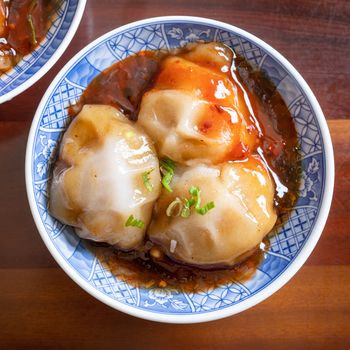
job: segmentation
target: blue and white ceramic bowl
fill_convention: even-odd
[[[9,100],[27,89],[42,77],[54,64],[61,56],[72,39],[78,27],[84,11],[86,0],[62,0],[60,5],[53,17],[53,21],[45,38],[34,51],[24,57],[14,68],[7,72],[0,75],[0,104]]]
[[[316,98],[304,80],[288,61],[267,44],[249,33],[227,24],[207,19],[192,17],[160,17],[132,23],[112,31],[93,42],[75,56],[61,71],[49,87],[38,108],[29,135],[26,158],[26,183],[30,206],[39,231],[48,248],[56,260],[69,276],[94,297],[116,309],[142,318],[164,322],[187,323],[214,320],[240,312],[267,298],[285,284],[303,264],[317,243],[327,219],[332,197],[334,177],[334,166],[332,146],[326,122]],[[299,191],[300,196],[287,222],[276,227],[278,234],[271,237],[271,246],[253,278],[244,283],[233,283],[200,293],[182,293],[175,290],[159,289],[139,289],[117,279],[86,248],[87,243],[77,237],[71,227],[64,225],[52,217],[47,210],[48,194],[47,186],[59,141],[68,124],[67,107],[76,101],[92,79],[103,70],[115,62],[139,51],[182,46],[191,41],[222,41],[244,56],[254,66],[264,70],[274,82],[293,115],[302,151],[302,178]]]

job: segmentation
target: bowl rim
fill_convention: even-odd
[[[219,21],[201,17],[189,16],[163,16],[154,17],[132,22],[112,30],[101,36],[86,46],[70,59],[60,71],[50,85],[42,98],[32,122],[27,142],[25,164],[25,177],[27,194],[32,214],[38,230],[44,242],[52,255],[61,268],[66,272],[68,276],[87,292],[95,298],[117,310],[143,319],[167,323],[194,323],[211,321],[237,314],[261,302],[273,294],[289,281],[303,265],[313,250],[320,237],[326,222],[331,205],[334,183],[334,160],[332,142],[327,124],[319,103],[307,83],[289,61],[273,48],[262,40],[250,33],[235,26]],[[282,273],[266,287],[251,297],[235,305],[219,310],[197,314],[164,314],[139,309],[122,303],[105,295],[97,290],[80,276],[61,256],[48,236],[35,204],[36,203],[32,186],[32,151],[34,139],[40,116],[52,89],[73,65],[89,50],[107,38],[120,32],[136,26],[154,24],[158,22],[180,22],[189,21],[205,25],[209,25],[241,35],[259,45],[283,66],[297,80],[308,99],[315,113],[322,134],[325,158],[325,185],[323,199],[320,205],[319,214],[310,235],[298,255]]]
[[[67,32],[62,41],[57,48],[50,58],[46,61],[42,67],[27,80],[12,90],[5,94],[0,97],[0,104],[4,103],[9,101],[29,88],[44,76],[53,66],[59,59],[63,55],[74,36],[77,30],[82,18],[85,8],[87,0],[78,0],[77,8],[71,23]]]

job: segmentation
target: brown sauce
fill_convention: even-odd
[[[276,183],[275,206],[278,213],[285,220],[288,216],[284,214],[295,204],[300,177],[299,154],[296,130],[290,113],[284,101],[274,85],[262,71],[254,70],[244,58],[234,54],[233,64],[230,73],[230,79],[234,80],[239,83],[243,94],[247,94],[253,118],[257,121],[260,129],[260,140],[255,150],[262,158],[268,167]],[[207,270],[181,264],[173,261],[162,253],[149,240],[141,251],[123,252],[105,244],[92,243],[91,248],[103,264],[115,275],[133,285],[141,287],[166,287],[180,289],[193,292],[216,287],[221,284],[249,279],[254,273],[264,258],[264,250],[269,243],[267,238],[263,241],[264,249],[257,247],[252,254],[240,263],[231,268]],[[87,88],[76,105],[70,107],[69,112],[71,116],[76,115],[81,109],[84,104],[107,104],[119,108],[130,120],[136,120],[142,96],[152,85],[157,78],[158,69],[162,61],[170,53],[158,52],[141,52],[111,66],[95,78]]]
[[[85,104],[97,104],[110,105],[119,109],[131,120],[137,120],[137,116],[143,93],[150,87],[157,71],[159,63],[163,55],[159,52],[140,52],[139,54],[130,56],[125,59],[114,64],[102,72],[96,77],[92,81],[85,90],[77,104],[69,108],[69,113],[72,117],[79,112]]]
[[[296,130],[290,113],[286,104],[273,83],[262,70],[254,70],[250,64],[242,57],[237,55],[234,63],[236,68],[237,76],[244,86],[246,91],[249,96],[249,100],[254,102],[254,109],[263,133],[261,148],[257,151],[263,159],[265,159],[274,178],[276,186],[275,199],[275,204],[278,214],[293,207],[297,199],[298,190],[301,171],[299,159],[300,161],[299,147]]]
[[[264,250],[268,248],[269,243],[268,239],[264,239],[263,244],[264,248],[257,247],[249,257],[241,263],[229,268],[204,269],[175,262],[162,253],[156,258],[150,253],[153,246],[152,242],[148,241],[142,251],[136,251],[124,252],[106,244],[92,243],[90,248],[102,264],[110,270],[115,276],[131,285],[146,288],[163,288],[180,289],[186,292],[198,292],[217,287],[221,285],[238,281],[242,282],[247,280],[253,276],[257,268],[264,258]]]
[[[25,55],[34,50],[45,37],[49,28],[49,24],[53,13],[58,6],[60,2],[59,0],[12,0],[8,1],[0,0],[0,73],[13,67]]]

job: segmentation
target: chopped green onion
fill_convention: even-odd
[[[198,187],[194,186],[193,186],[189,189],[189,193],[193,196],[198,196],[199,192],[200,194],[200,189]]]
[[[163,158],[165,159],[160,160],[160,167],[164,169],[169,172],[174,172],[175,168],[175,164],[174,161],[168,158]]]
[[[33,0],[30,6],[29,7],[27,18],[27,20],[29,24],[31,32],[32,39],[32,43],[33,45],[37,45],[36,34],[35,28],[33,20],[32,13],[34,9],[37,5],[37,0]]]
[[[191,213],[190,209],[194,204],[195,203],[193,199],[192,198],[188,200],[188,199],[185,198],[184,201],[184,206],[181,212],[181,217],[185,218],[189,217]]]
[[[180,198],[176,197],[176,199],[170,203],[166,211],[166,215],[169,217],[175,217],[180,215],[180,213],[182,213],[183,204]]]
[[[189,191],[190,195],[191,193],[192,198],[191,198],[194,202],[194,203],[196,210],[199,208],[200,208],[201,199],[200,198],[200,194],[201,190],[198,187],[192,186]]]
[[[163,176],[161,181],[163,186],[168,192],[172,192],[172,190],[170,186],[170,183],[174,175],[175,164],[171,159],[167,158],[160,160],[160,170]]]
[[[170,216],[175,217],[181,215],[182,218],[188,218],[191,214],[191,210],[193,206],[197,213],[201,215],[205,215],[209,210],[214,209],[215,205],[213,201],[209,202],[201,208],[200,206],[201,200],[200,196],[201,190],[197,187],[193,186],[188,190],[192,197],[189,199],[185,198],[182,200],[178,197],[170,203],[166,210],[166,214],[169,218]]]
[[[214,202],[211,201],[201,208],[196,208],[196,212],[201,215],[205,215],[209,210],[215,208],[215,206]]]
[[[190,208],[186,206],[185,205],[181,212],[181,217],[186,218],[188,218],[190,216],[191,212],[190,213]]]
[[[198,187],[196,187],[192,186],[189,190],[190,195],[191,193],[191,198],[189,199],[184,198],[184,208],[182,209],[181,216],[184,218],[186,218],[190,216],[191,212],[191,207],[195,205],[196,208],[197,206],[198,200],[200,203],[200,199],[199,197],[200,191]]]
[[[149,178],[150,173],[154,170],[152,167],[152,169],[143,173],[142,172],[142,177],[144,185],[149,192],[152,192],[153,188],[153,186],[151,182],[150,181],[150,176]]]
[[[190,208],[186,207],[184,207],[181,212],[181,217],[186,218],[188,218],[189,217],[191,213],[190,212]]]
[[[194,207],[197,213],[201,215],[205,215],[209,210],[214,208],[215,206],[214,202],[210,202],[203,206],[202,208],[200,207],[201,201],[200,195],[201,191],[198,187],[192,186],[189,190],[190,195],[191,193],[191,198],[189,199],[185,199],[184,202],[184,207],[181,212],[181,217],[185,218],[189,217],[191,213],[191,207],[195,206]]]
[[[133,217],[135,216],[132,215],[131,214],[125,223],[125,225],[126,227],[131,226],[141,228],[143,228],[145,224],[144,223],[142,220],[139,220]]]
[[[37,45],[36,34],[34,25],[33,21],[32,16],[31,14],[28,14],[27,19],[30,26],[32,38],[32,43],[33,45]]]
[[[170,183],[172,179],[173,175],[174,174],[168,173],[167,173],[163,176],[162,180],[162,184],[165,189],[169,192],[172,192],[172,190],[170,186]]]

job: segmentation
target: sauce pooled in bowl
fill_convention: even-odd
[[[194,291],[250,276],[263,257],[261,243],[276,224],[277,216],[295,203],[299,178],[297,141],[295,127],[287,107],[271,82],[260,72],[254,71],[247,62],[223,44],[210,43],[193,45],[173,52],[143,52],[117,63],[104,71],[90,83],[77,105],[70,107],[75,116],[62,141],[58,163],[54,171],[50,202],[51,213],[62,222],[75,226],[78,235],[99,242],[106,242],[114,246],[93,244],[92,248],[100,259],[119,277],[139,286],[167,286]],[[106,114],[110,115],[110,123],[105,123]],[[117,174],[129,174],[124,180]],[[79,124],[89,126],[78,129]],[[101,130],[100,123],[107,124]]]

